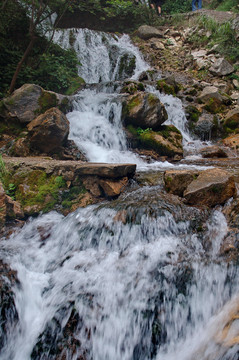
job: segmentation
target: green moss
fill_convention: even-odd
[[[35,205],[39,205],[40,209],[44,212],[48,211],[52,209],[59,199],[60,189],[63,189],[66,185],[65,181],[63,180],[62,176],[57,176],[53,175],[49,176],[42,170],[34,170],[29,173],[17,175],[14,179],[14,182],[16,186],[15,196],[17,201],[19,201],[23,207]]]
[[[176,94],[175,87],[172,85],[167,84],[165,81],[166,80],[158,80],[157,83],[157,89],[160,91],[165,92],[163,93],[175,96]]]
[[[195,123],[199,120],[200,112],[195,106],[191,105],[190,105],[186,107],[186,112],[187,120],[189,121],[193,121],[191,122]]]
[[[127,105],[127,113],[128,113],[135,107],[139,105],[140,105],[141,101],[140,97],[137,95],[135,96],[131,99],[130,100]]]
[[[48,91],[43,91],[43,92],[39,98],[38,101],[39,108],[36,112],[36,114],[41,114],[48,110],[49,109],[53,107],[57,106],[58,102],[56,95],[54,93],[46,92]]]
[[[126,54],[121,57],[119,65],[119,69],[118,74],[119,74],[119,78],[122,78],[123,75],[130,76],[128,77],[132,76],[136,66],[136,60],[135,56],[129,55],[130,54]]]
[[[79,201],[79,196],[80,198],[82,194],[83,196],[87,191],[82,183],[79,184],[81,185],[75,186],[74,186],[68,190],[65,190],[62,194],[62,202],[61,204],[64,209],[70,209],[72,206],[73,205]]]
[[[133,125],[129,125],[128,124],[127,129],[132,135],[137,136],[138,134],[137,127],[136,129]]]
[[[224,111],[225,109],[225,107],[221,102],[214,98],[210,98],[204,106],[204,109],[213,114],[219,113]]]
[[[153,106],[158,103],[158,97],[155,95],[151,93],[149,93],[147,97],[149,105],[152,106]]]
[[[173,182],[172,181],[172,177],[168,176],[167,176],[165,180],[167,183]]]
[[[84,79],[82,77],[76,76],[78,77],[71,78],[70,82],[70,86],[68,88],[65,92],[66,95],[72,95],[76,93],[82,85],[86,84],[85,83]]]

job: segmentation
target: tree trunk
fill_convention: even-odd
[[[36,38],[35,36],[32,36],[28,46],[23,55],[17,66],[17,67],[13,76],[9,90],[10,95],[14,90],[17,78],[20,71],[24,62],[25,62],[29,55],[32,49],[35,42]]]

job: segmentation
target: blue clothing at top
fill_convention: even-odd
[[[192,11],[194,11],[198,9],[201,9],[202,7],[202,0],[192,0]],[[196,7],[196,2],[197,4],[198,7]]]

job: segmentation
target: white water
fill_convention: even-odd
[[[125,224],[116,220],[117,210],[106,206],[92,206],[79,210],[65,218],[54,212],[31,221],[16,235],[6,241],[1,242],[0,253],[18,273],[21,287],[16,289],[16,304],[20,320],[14,332],[8,337],[8,341],[0,356],[1,360],[29,360],[38,338],[48,326],[48,346],[32,359],[57,359],[50,350],[61,336],[61,329],[66,325],[73,307],[82,320],[80,327],[73,331],[73,337],[81,343],[73,355],[69,346],[65,348],[66,360],[77,359],[86,350],[86,359],[101,360],[142,360],[152,359],[152,332],[160,326],[164,335],[155,350],[156,360],[220,359],[215,353],[215,349],[223,355],[228,350],[216,344],[215,337],[219,335],[227,320],[225,315],[218,313],[223,306],[233,295],[238,293],[237,269],[214,262],[217,257],[220,243],[227,230],[225,219],[221,213],[217,211],[211,217],[205,237],[209,237],[213,245],[208,253],[209,259],[205,262],[205,251],[199,238],[191,232],[188,221],[176,222],[173,215],[157,206],[155,215],[150,211],[148,216],[149,203],[142,210],[135,204],[126,209],[128,216],[133,216],[131,222]],[[138,194],[138,200],[147,193],[142,189]],[[190,270],[190,279],[187,280],[185,269]],[[42,231],[48,235],[46,240],[41,239]],[[236,353],[238,347],[234,346],[230,351]],[[127,197],[121,204],[127,204]]]
[[[136,65],[134,73],[132,77],[134,80],[143,71],[149,68],[148,64],[142,59],[138,50],[130,41],[128,35],[119,36],[85,29],[68,29],[64,30],[60,30],[55,32],[54,41],[56,42],[64,48],[67,49],[73,48],[77,54],[81,65],[79,68],[79,75],[82,76],[86,83],[95,83],[122,80],[124,77],[124,72],[120,74],[120,67],[122,58],[127,54],[130,60],[134,56],[136,59]]]
[[[69,138],[73,140],[86,156],[88,160],[93,162],[122,163],[136,163],[139,170],[155,169],[160,168],[169,168],[173,166],[167,162],[154,162],[147,164],[138,156],[127,149],[126,138],[121,122],[122,98],[119,94],[113,93],[112,84],[109,85],[105,84],[100,91],[96,88],[81,91],[74,105],[74,111],[67,115],[70,122],[70,133]],[[126,35],[119,37],[104,33],[92,31],[85,29],[70,29],[56,32],[54,40],[66,49],[73,48],[77,53],[81,66],[79,66],[79,75],[83,77],[87,83],[92,83],[107,82],[118,79],[123,80],[127,75],[120,72],[120,63],[122,58],[127,54],[135,59],[135,69],[131,76],[132,79],[137,79],[138,75],[149,68],[149,67],[142,58],[138,50],[130,41],[129,37]],[[181,132],[183,136],[185,149],[197,148],[201,146],[201,141],[193,141],[186,127],[186,119],[181,102],[179,99],[169,95],[161,94],[152,86],[148,86],[147,91],[155,93],[164,104],[168,113],[168,119],[166,123],[175,125]]]

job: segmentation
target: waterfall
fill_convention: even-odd
[[[200,236],[195,235],[190,215],[200,217],[200,211],[183,205],[168,204],[157,187],[140,189],[113,202],[80,209],[66,217],[53,212],[31,220],[15,235],[0,244],[1,258],[10,263],[12,268],[16,270],[21,285],[15,288],[15,301],[19,318],[17,326],[9,333],[4,347],[0,353],[1,360],[59,359],[126,360],[169,360],[173,359],[186,360],[194,358],[202,360],[219,360],[221,355],[232,354],[231,360],[237,351],[237,345],[226,348],[216,339],[226,322],[222,321],[223,305],[239,291],[237,268],[217,261],[220,242],[227,232],[226,220],[220,211],[215,211],[208,219],[204,237],[214,245],[207,249]]]
[[[220,254],[222,243],[229,231],[225,217],[219,209],[211,211],[187,206],[164,193],[160,186],[138,188],[135,184],[128,193],[123,194],[116,200],[79,209],[65,217],[55,212],[29,219],[22,228],[0,242],[0,259],[17,272],[18,281],[13,288],[16,317],[13,323],[10,311],[6,314],[4,339],[0,344],[0,360],[209,360],[237,360],[239,351],[238,332],[239,291],[238,266],[224,261]],[[55,40],[67,49],[71,46],[79,50],[79,74],[89,82],[102,82],[100,87],[92,85],[78,93],[75,99],[74,110],[67,115],[70,121],[70,136],[92,161],[109,162],[135,162],[141,170],[171,166],[167,162],[148,165],[127,149],[127,143],[121,122],[121,105],[123,95],[113,90],[109,81],[120,80],[129,75],[136,79],[139,72],[147,67],[127,36],[117,37],[102,33],[74,29],[56,33]],[[180,100],[159,93],[153,90],[165,104],[169,115],[169,122],[180,128],[186,140],[188,134],[185,125],[185,117]],[[119,61],[123,56],[128,66],[123,70]],[[2,312],[0,318],[0,336],[2,331]]]
[[[121,163],[130,162],[136,163],[139,170],[146,170],[150,167],[154,169],[164,167],[173,167],[170,163],[155,162],[149,165],[145,163],[142,159],[127,149],[126,137],[121,123],[122,97],[117,93],[120,88],[120,83],[112,87],[112,81],[121,81],[127,78],[137,79],[140,73],[150,68],[143,59],[137,48],[133,45],[127,35],[118,36],[86,29],[68,29],[66,30],[59,30],[55,33],[54,41],[66,49],[74,49],[81,64],[78,69],[79,75],[83,77],[88,84],[103,84],[101,87],[97,86],[79,92],[76,100],[74,103],[74,110],[67,115],[70,122],[70,133],[69,138],[75,141],[77,145],[84,153],[89,161],[96,162],[117,162]],[[157,95],[164,104],[168,113],[168,121],[164,124],[172,124],[180,130],[183,136],[183,142],[185,149],[189,150],[201,147],[201,142],[192,139],[186,127],[186,117],[180,99],[169,95],[162,94],[153,87],[148,85],[146,90]]]
[[[134,80],[143,71],[150,68],[142,58],[137,48],[131,43],[128,35],[116,36],[118,35],[112,35],[102,32],[94,31],[87,29],[67,29],[65,30],[57,30],[54,36],[54,41],[64,48],[67,49],[74,49],[78,57],[80,63],[79,70],[79,76],[82,76],[86,83],[95,83],[122,80],[128,77],[132,77]]]

